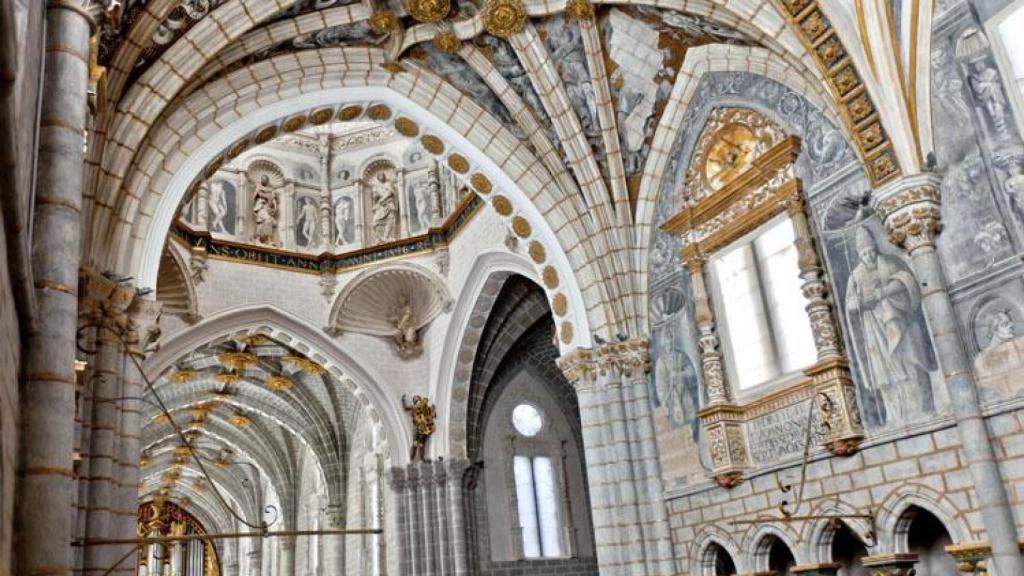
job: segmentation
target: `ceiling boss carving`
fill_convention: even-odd
[[[506,39],[520,32],[525,26],[527,18],[526,10],[521,0],[488,0],[484,6],[483,13],[484,25],[487,32],[497,37]]]
[[[450,0],[405,0],[403,4],[408,14],[418,21],[424,23],[434,23],[442,20],[451,12],[451,5]]]

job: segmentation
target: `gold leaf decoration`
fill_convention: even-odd
[[[496,195],[492,201],[492,205],[498,214],[505,216],[509,216],[512,212],[512,206],[510,201],[503,195]]]
[[[310,114],[310,122],[315,125],[323,124],[331,120],[334,113],[332,108],[321,108]]]
[[[369,107],[367,111],[367,115],[370,119],[380,121],[386,120],[390,118],[392,114],[391,108],[383,104],[376,104]]]
[[[285,132],[293,132],[298,130],[305,126],[307,119],[305,116],[295,116],[288,119],[283,123],[282,127]]]
[[[249,144],[248,140],[242,140],[234,145],[229,149],[227,154],[229,158],[234,158],[238,156],[248,148]]]
[[[465,157],[456,153],[452,153],[447,160],[448,166],[453,170],[461,174],[466,173],[469,169],[469,162]]]
[[[441,21],[448,15],[451,10],[451,5],[450,0],[405,0],[403,3],[407,13],[420,23],[433,23]]]
[[[527,18],[525,6],[521,0],[486,0],[483,9],[483,16],[484,26],[487,32],[500,38],[507,39],[520,32],[524,28]]]
[[[171,382],[177,384],[181,384],[189,382],[195,379],[197,374],[194,370],[184,369],[186,370],[180,370],[173,374],[169,378]]]
[[[545,285],[549,289],[553,289],[558,287],[559,283],[559,276],[557,271],[553,266],[549,265],[542,270],[542,279]]]
[[[394,12],[390,10],[382,10],[375,13],[369,18],[368,23],[371,29],[378,34],[384,34],[393,30],[398,25],[398,19]]]
[[[227,385],[231,385],[236,383],[240,381],[241,377],[238,373],[232,372],[222,373],[215,376],[215,380],[219,383]]]
[[[312,375],[322,375],[326,373],[326,370],[323,366],[304,357],[291,355],[282,358],[282,362],[292,364],[307,374]]]
[[[245,427],[249,426],[253,422],[250,418],[244,415],[240,414],[234,414],[230,419],[231,424],[237,427]]]
[[[477,172],[470,177],[470,183],[480,194],[489,194],[492,190],[492,185],[487,176],[481,173]]]
[[[543,244],[538,241],[534,240],[529,245],[528,251],[531,258],[535,263],[540,264],[544,262],[546,258],[546,250]]]
[[[438,137],[431,135],[424,135],[421,139],[421,143],[426,150],[432,154],[438,155],[444,152],[444,144]]]
[[[437,32],[433,39],[434,46],[441,52],[449,54],[453,54],[458,52],[461,46],[461,42],[455,34],[450,31]]]
[[[400,117],[395,120],[394,126],[397,131],[404,136],[409,137],[415,137],[419,132],[418,125],[410,119],[405,117]]]
[[[564,321],[561,325],[560,334],[562,343],[567,345],[571,343],[574,337],[574,329],[573,324],[569,321]]]
[[[512,229],[520,238],[528,238],[532,232],[532,228],[529,222],[523,216],[515,216],[512,220]]]
[[[565,9],[565,14],[571,18],[581,19],[586,18],[592,18],[595,14],[595,10],[593,5],[587,0],[568,0]]]
[[[343,121],[350,121],[359,117],[363,112],[363,107],[358,105],[354,105],[350,106],[346,106],[339,111],[338,118]]]
[[[254,141],[258,144],[262,144],[267,142],[274,138],[277,134],[278,130],[276,126],[269,126],[262,129],[258,132],[254,138]]]
[[[265,384],[268,389],[279,392],[288,391],[294,387],[294,381],[290,378],[280,375],[269,377]]]
[[[253,354],[246,352],[226,352],[218,355],[218,359],[223,366],[233,370],[240,370],[257,362],[257,357]]]
[[[564,293],[556,293],[552,300],[552,311],[558,316],[563,316],[566,314],[568,305],[567,298]]]

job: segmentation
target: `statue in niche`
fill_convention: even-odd
[[[1004,188],[1005,192],[1008,197],[1010,207],[1018,221],[1024,223],[1024,158],[1020,158],[1015,161],[1011,162],[1009,169],[1010,173],[1008,178],[1004,181]]]
[[[414,226],[416,231],[425,231],[430,228],[432,210],[429,186],[428,182],[424,180],[416,183],[410,186],[411,199],[415,212],[415,219]]]
[[[929,373],[934,368],[930,345],[923,329],[924,323],[921,312],[921,295],[912,271],[898,258],[880,253],[876,241],[866,227],[862,226],[855,231],[855,246],[858,260],[849,277],[846,295],[846,306],[850,324],[865,348],[860,362],[869,377],[865,385],[866,393],[874,395],[875,404],[884,406],[885,417],[879,416],[880,423],[907,423],[935,413],[935,405]]]
[[[376,179],[370,184],[372,199],[372,227],[374,243],[388,242],[397,238],[398,211],[398,204],[396,186],[394,181],[388,178],[386,171],[381,171],[376,174]]]
[[[978,385],[984,400],[996,399],[1018,393],[1021,389],[1020,373],[1024,365],[1024,338],[1016,337],[1016,323],[1011,308],[1001,307],[981,316],[976,324],[976,332],[982,333],[978,339],[980,345],[986,335],[988,340],[974,362]]]
[[[403,409],[410,413],[414,429],[414,436],[413,443],[410,449],[410,461],[427,461],[426,452],[426,443],[435,431],[436,410],[427,398],[416,395],[410,404],[404,394],[402,400]]]
[[[210,218],[209,228],[212,232],[223,233],[228,233],[225,223],[225,218],[228,213],[227,191],[225,189],[225,182],[218,180],[214,180],[210,185],[210,198],[209,202]]]
[[[307,196],[300,199],[298,213],[296,220],[298,231],[296,239],[298,245],[308,247],[317,245],[316,232],[318,217],[317,204],[315,200]]]
[[[989,121],[997,138],[1004,139],[1008,137],[1009,133],[1006,120],[1007,99],[1003,90],[1001,78],[997,70],[984,59],[979,59],[971,64],[969,75],[969,81],[971,89]]]
[[[422,346],[415,323],[415,316],[412,304],[408,296],[402,293],[392,313],[388,317],[388,322],[394,326],[394,332],[393,337],[400,357],[404,359],[412,358],[422,352]]]
[[[253,209],[252,207],[255,225],[255,240],[260,243],[275,246],[279,244],[276,240],[279,214],[279,204],[277,192],[271,187],[269,177],[264,173],[255,187]]]
[[[348,246],[354,243],[355,239],[355,219],[354,202],[352,198],[346,196],[340,198],[335,205],[335,213],[334,217],[335,231],[335,245],[338,247]]]

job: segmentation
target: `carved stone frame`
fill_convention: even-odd
[[[785,135],[761,117],[758,128],[769,133],[758,137],[763,148],[766,141],[772,145],[748,162],[743,171],[715,191],[697,182],[700,166],[687,171],[689,197],[681,211],[661,226],[667,232],[681,236],[685,245],[680,254],[691,275],[695,305],[695,317],[705,390],[705,406],[698,412],[712,464],[711,476],[721,487],[734,487],[751,464],[746,437],[746,422],[774,408],[779,408],[807,401],[814,402],[821,443],[836,455],[852,455],[864,436],[847,358],[844,353],[824,274],[805,210],[801,181],[794,175],[794,164],[800,152],[800,138]],[[736,402],[727,381],[711,299],[706,286],[704,267],[708,255],[731,244],[785,211],[793,226],[803,292],[809,303],[806,308],[817,351],[817,362],[803,371],[805,377],[781,390],[741,405]],[[730,113],[745,118],[753,117],[749,110],[728,109],[718,111],[702,136],[693,160],[700,161],[715,137],[715,127],[727,125]]]

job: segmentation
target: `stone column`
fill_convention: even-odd
[[[979,396],[966,347],[961,337],[935,241],[941,229],[939,181],[934,175],[923,175],[902,179],[877,192],[874,198],[875,208],[883,222],[890,241],[910,254],[912,268],[921,289],[922,306],[955,417],[962,448],[972,478],[975,495],[992,549],[993,563],[998,574],[1024,574],[1024,567],[1018,546],[1016,526],[990,437],[982,415]]]
[[[463,485],[463,477],[469,466],[469,460],[446,461],[447,471],[447,482],[445,487],[449,508],[448,527],[451,535],[450,540],[450,545],[452,552],[452,561],[449,574],[460,576],[469,574],[469,562],[467,548],[468,542],[466,530]]]
[[[92,270],[86,270],[81,277],[81,285],[91,297],[99,302],[98,316],[93,318],[92,325],[95,335],[94,363],[90,375],[92,398],[92,412],[87,416],[91,422],[91,434],[87,455],[90,466],[86,504],[86,538],[100,538],[117,537],[117,518],[114,508],[120,494],[119,440],[124,352],[123,341],[128,322],[127,311],[134,297],[134,288],[111,280]],[[86,547],[84,557],[84,572],[102,574],[126,552],[122,547]]]
[[[208,230],[209,216],[209,197],[210,193],[208,181],[203,181],[199,186],[196,194],[195,203],[195,219],[193,224],[196,229],[205,231]]]
[[[15,573],[64,576],[72,570],[73,551],[70,547],[75,486],[72,464],[75,430],[75,342],[77,322],[77,289],[81,250],[80,246],[83,175],[83,136],[86,129],[89,49],[89,39],[97,17],[105,13],[108,0],[66,0],[48,3],[44,78],[38,138],[37,187],[34,214],[34,243],[31,254],[35,280],[38,325],[27,336],[24,352],[20,405],[20,443],[15,518]]]
[[[249,576],[262,576],[262,539],[252,540],[252,548],[247,554],[249,561]],[[343,572],[338,572],[338,574],[343,574]]]
[[[914,566],[917,562],[918,558],[916,554],[882,554],[884,555],[868,556],[861,558],[862,565],[867,568],[870,576],[915,576],[916,572]]]
[[[584,448],[591,494],[598,562],[602,575],[638,575],[655,576],[676,574],[655,444],[654,429],[647,382],[648,358],[647,339],[634,339],[626,342],[602,345],[596,351],[578,350],[560,360],[559,365],[576,388],[584,434]]]
[[[333,245],[332,222],[332,202],[330,188],[330,136],[322,133],[319,137],[320,175],[320,197],[319,208],[321,228],[320,240],[319,244],[325,251],[330,249]]]
[[[325,574],[345,574],[345,537],[341,535],[326,535],[322,537],[323,563]],[[346,528],[344,504],[329,504],[326,508],[325,513],[324,524],[328,530],[337,530]]]
[[[400,574],[412,574],[412,563],[411,556],[412,546],[408,499],[408,482],[404,468],[392,467],[388,474],[388,484],[393,496],[396,520],[394,529],[397,535],[397,544],[398,566]]]
[[[115,501],[116,533],[110,537],[129,538],[136,536],[138,505],[139,462],[141,455],[140,433],[142,428],[142,404],[139,399],[145,394],[145,383],[140,368],[148,348],[160,335],[158,326],[162,303],[136,295],[127,311],[128,319],[125,343],[127,356],[123,359],[124,372],[122,381],[121,420],[119,454],[119,490]],[[118,571],[127,574],[135,574],[135,564],[130,557],[120,565]],[[127,552],[127,548],[118,548],[117,558]]]
[[[280,563],[279,576],[295,576],[295,537],[282,537],[280,540]]]

